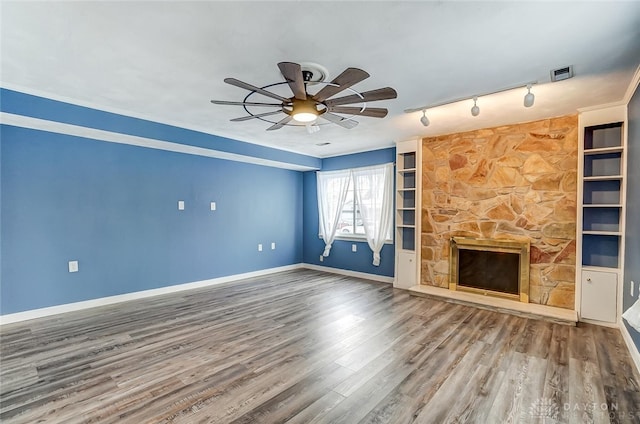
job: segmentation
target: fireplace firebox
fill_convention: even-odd
[[[454,290],[467,291],[513,299],[528,303],[529,299],[529,264],[530,246],[529,242],[505,240],[495,240],[459,237],[452,237],[450,245],[450,278],[449,289]]]

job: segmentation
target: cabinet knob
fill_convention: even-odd
[[[586,282],[587,280],[587,282],[591,282],[591,278],[587,278]]]

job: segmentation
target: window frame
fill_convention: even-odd
[[[336,231],[335,240],[362,242],[367,242],[366,234],[362,233],[356,233],[355,231],[357,220],[357,215],[359,212],[359,208],[357,204],[357,197],[355,192],[353,179],[351,178],[349,182],[348,193],[345,201],[345,205],[350,204],[355,205],[351,211],[351,222],[354,229],[354,233],[344,233],[337,229]],[[385,238],[384,244],[394,244],[394,237],[395,219],[395,213],[389,230],[390,237]],[[318,238],[322,239],[320,232],[320,228],[318,228]],[[343,170],[353,170],[358,168],[346,168]],[[392,197],[395,193],[391,193]],[[395,205],[395,197],[394,199],[394,207]],[[342,213],[344,213],[344,207]],[[395,180],[394,185],[395,187]]]

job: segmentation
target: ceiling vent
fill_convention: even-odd
[[[565,80],[573,77],[573,69],[572,65],[550,71],[551,79],[552,82],[555,82]]]

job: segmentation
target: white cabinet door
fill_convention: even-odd
[[[416,252],[401,252],[403,251],[397,253],[397,260],[395,273],[396,277],[394,284],[394,287],[399,288],[406,289],[416,285],[417,284],[416,277],[417,275]]]
[[[616,313],[617,307],[617,274],[612,272],[607,272],[583,270],[581,281],[581,317],[587,319],[602,321],[612,323],[617,321]]]

